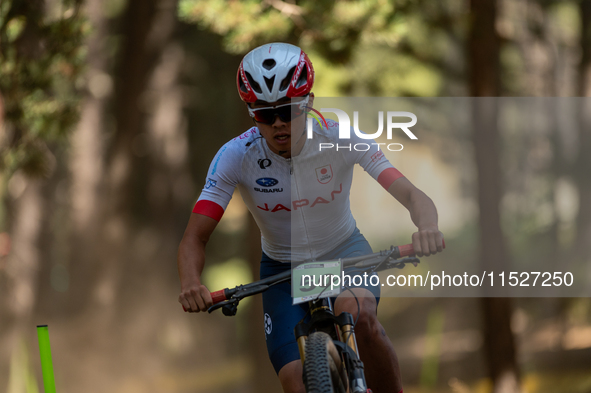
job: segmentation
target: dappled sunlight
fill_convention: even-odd
[[[571,327],[566,333],[562,342],[562,347],[567,350],[580,349],[591,348],[591,326],[583,326],[581,327]]]
[[[591,61],[589,36],[580,29],[591,24],[591,13],[583,13],[584,1],[405,1],[230,0],[130,1],[0,0],[0,367],[0,393],[37,393],[43,389],[38,347],[31,333],[37,323],[49,325],[57,387],[59,393],[267,393],[260,382],[278,383],[266,352],[261,296],[245,299],[232,319],[216,313],[184,313],[179,302],[178,247],[201,188],[217,186],[207,181],[210,162],[222,145],[254,125],[236,90],[236,71],[244,54],[262,43],[288,41],[302,47],[315,65],[315,107],[323,97],[358,98],[372,112],[379,104],[417,108],[416,141],[397,128],[390,141],[404,149],[382,152],[395,167],[433,200],[438,210],[438,227],[446,238],[447,249],[412,266],[380,274],[383,283],[388,274],[426,276],[440,270],[482,268],[481,261],[501,250],[489,269],[530,272],[559,270],[571,274],[573,285],[562,284],[555,298],[549,287],[497,305],[511,318],[484,319],[482,292],[467,294],[467,285],[456,285],[461,297],[435,297],[433,287],[412,298],[409,286],[383,287],[378,315],[398,354],[406,393],[492,393],[494,389],[515,393],[516,375],[521,375],[522,393],[591,393],[591,297],[585,297],[591,288],[591,211],[586,204],[591,198],[589,119]],[[237,190],[207,243],[202,282],[212,291],[254,281],[259,273],[260,233]],[[374,250],[409,242],[417,229],[407,210],[357,165],[350,197],[352,214]],[[490,365],[501,357],[518,365],[492,383]],[[378,117],[361,112],[359,128],[368,134],[376,131]],[[486,352],[486,344],[502,336],[516,344]],[[477,9],[483,3],[499,9],[495,13]],[[485,112],[472,111],[483,102],[492,104]]]
[[[226,288],[230,288],[253,281],[253,276],[248,264],[244,259],[238,258],[233,258],[226,261],[216,263],[212,263],[204,273],[203,276],[204,283],[210,288],[210,291],[214,291]],[[246,298],[241,304],[247,304],[250,299]]]

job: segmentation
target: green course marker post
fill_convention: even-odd
[[[38,337],[42,371],[45,393],[56,393],[52,360],[48,329],[48,325],[38,325],[37,328]]]

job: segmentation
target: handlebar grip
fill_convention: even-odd
[[[414,248],[412,244],[408,244],[406,245],[398,246],[399,258],[402,257],[413,256],[415,255]],[[442,245],[444,249],[446,248],[445,241],[446,240],[442,239]]]
[[[212,298],[213,304],[216,304],[221,302],[227,300],[227,296],[226,291],[228,289],[222,289],[222,290],[211,292],[211,296]]]
[[[210,293],[212,298],[213,304],[216,304],[221,302],[227,300],[228,296],[227,291],[229,290],[227,289],[228,288],[213,292]],[[184,311],[187,312],[188,310],[183,306],[182,306]]]
[[[406,245],[398,246],[400,257],[413,256],[415,255],[415,252],[412,244],[408,244]]]

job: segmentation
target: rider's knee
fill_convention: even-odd
[[[357,335],[368,335],[370,336],[379,332],[380,325],[377,318],[377,314],[375,298],[365,297],[359,297],[356,299],[352,297],[338,299],[337,308],[336,312],[347,312],[351,314],[354,321],[357,321],[355,328]]]
[[[296,361],[289,363],[281,369],[278,376],[284,393],[305,393],[305,388],[302,379],[302,375],[301,360]]]
[[[360,308],[360,312],[358,318],[357,315],[354,316],[357,320],[357,324],[355,326],[355,330],[357,334],[363,336],[365,335],[370,336],[379,333],[380,328],[381,326],[377,318],[377,313],[375,307],[375,302],[365,302],[364,306]]]

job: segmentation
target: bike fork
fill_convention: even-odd
[[[371,393],[371,390],[367,386],[364,374],[364,367],[363,363],[359,358],[359,354],[354,329],[352,316],[348,313],[344,313],[341,318],[345,319],[340,326],[341,326],[341,336],[346,345],[355,353],[356,357],[353,359],[349,359],[349,364],[350,376],[349,380],[350,388],[350,392],[355,393]]]

